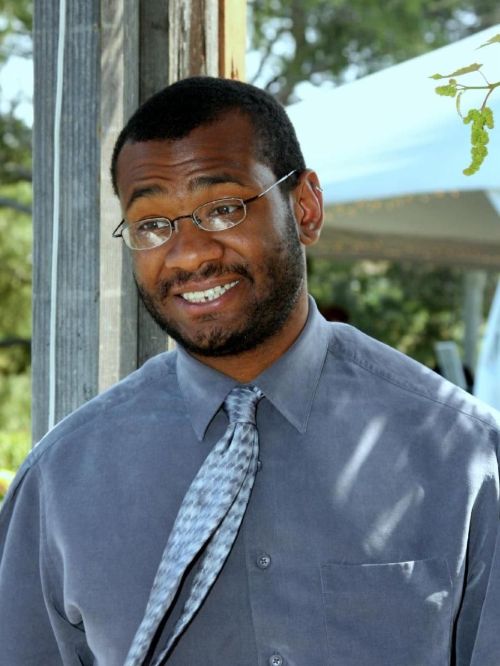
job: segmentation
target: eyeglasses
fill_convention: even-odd
[[[260,193],[247,199],[243,199],[235,197],[227,197],[209,202],[198,206],[190,215],[182,215],[172,219],[161,217],[154,217],[146,218],[130,224],[123,219],[111,235],[116,238],[121,237],[129,248],[135,250],[146,250],[161,246],[171,238],[174,228],[177,232],[179,220],[190,218],[196,227],[205,231],[214,232],[226,230],[236,226],[245,220],[247,212],[247,205],[252,202],[258,200],[297,171],[294,169]]]

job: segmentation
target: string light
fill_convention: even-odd
[[[452,191],[448,192],[439,191],[421,195],[408,195],[400,197],[381,199],[358,201],[346,204],[333,204],[329,210],[329,215],[333,220],[337,215],[342,216],[353,217],[362,212],[370,211],[369,212],[386,210],[390,211],[401,208],[414,203],[421,203],[425,205],[437,200],[450,199],[457,199],[461,196],[459,191]]]

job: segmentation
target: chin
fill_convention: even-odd
[[[253,348],[256,346],[255,341],[249,338],[245,331],[240,331],[234,332],[228,335],[227,329],[215,328],[208,332],[201,333],[195,336],[183,334],[174,327],[167,327],[166,332],[179,344],[189,352],[202,357],[219,357],[236,355]]]

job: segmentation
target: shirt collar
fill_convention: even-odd
[[[264,395],[299,432],[305,433],[313,400],[320,377],[328,346],[328,326],[318,311],[313,299],[309,297],[309,309],[307,322],[299,337],[289,349],[272,365],[251,382],[263,391]],[[177,373],[180,389],[185,400],[192,425],[197,437],[201,441],[210,422],[221,406],[231,389],[238,385],[237,381],[205,365],[187,353],[182,347],[177,346]]]

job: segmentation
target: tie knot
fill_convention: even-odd
[[[248,423],[255,424],[255,416],[256,406],[259,400],[263,397],[263,393],[256,387],[252,386],[246,387],[236,387],[231,390],[224,403],[224,408],[231,424],[238,423]]]

